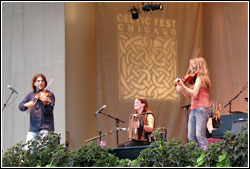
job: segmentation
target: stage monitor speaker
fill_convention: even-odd
[[[116,156],[121,159],[125,159],[127,158],[131,160],[133,160],[137,158],[142,150],[151,146],[147,145],[146,146],[142,146],[126,147],[121,147],[113,149],[111,153],[115,155]]]
[[[236,119],[232,125],[231,133],[234,135],[236,135],[241,131],[242,127],[242,126],[247,125],[248,125],[248,120],[243,118],[237,120]]]
[[[213,130],[212,137],[215,138],[223,138],[224,135],[226,131],[232,131],[232,125],[235,123],[233,122],[243,118],[244,119],[248,119],[248,113],[238,113],[240,114],[226,115],[222,115],[221,118],[222,123],[220,127],[220,128],[216,129],[218,130]]]

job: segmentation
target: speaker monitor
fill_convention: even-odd
[[[225,132],[228,131],[232,131],[232,127],[235,122],[236,124],[237,125],[233,127],[238,127],[237,124],[237,120],[242,119],[248,119],[248,113],[238,113],[240,114],[226,115],[222,115],[221,118],[222,123],[221,125],[217,130],[213,130],[212,137],[215,138],[223,138]],[[233,129],[233,132],[235,132],[235,129]],[[243,123],[245,123],[244,121]]]
[[[247,119],[242,119],[244,118],[236,120],[235,120],[233,124],[232,123],[232,127],[231,131],[233,135],[235,135],[239,133],[241,131],[242,127],[243,126],[248,124],[248,123]]]
[[[137,158],[142,150],[151,146],[147,145],[146,146],[142,146],[126,147],[121,147],[113,149],[111,153],[113,153],[113,154],[121,159],[125,159],[127,158],[133,160]]]

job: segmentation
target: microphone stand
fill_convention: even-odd
[[[190,106],[190,104],[188,105],[182,106],[181,109],[185,109],[185,113],[187,124],[188,122],[188,110]]]
[[[99,136],[98,136],[85,140],[84,143],[86,143],[90,141],[95,140],[99,138],[101,141],[101,138],[107,135],[111,134],[117,130],[113,131],[112,129],[110,132],[103,134],[101,134],[100,130],[99,132]]]
[[[116,122],[116,128],[119,128],[119,122],[126,123],[118,118],[116,118],[110,115],[100,112],[99,113],[109,117],[115,120]],[[119,144],[119,140],[118,133],[120,131],[116,130],[117,136],[117,146]]]
[[[236,99],[248,86],[248,81],[243,87],[241,91],[240,89],[240,92],[232,99],[223,107],[226,108],[229,104],[229,111],[231,116],[232,111],[231,110],[232,101]]]
[[[187,127],[186,127],[188,131],[188,118],[189,120],[188,114],[188,110],[190,106],[190,104],[183,106],[180,108],[185,110],[185,114],[187,123]],[[187,140],[188,142],[188,137]]]
[[[12,91],[8,98],[6,102],[3,106],[2,111],[4,111],[4,109],[5,109],[8,102],[14,92],[15,91]]]
[[[101,141],[102,131],[101,130],[97,133],[99,133],[99,138],[100,136],[99,143],[101,143]]]

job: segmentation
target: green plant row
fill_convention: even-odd
[[[132,161],[128,159],[120,159],[113,154],[111,148],[100,146],[95,141],[84,145],[78,149],[70,152],[66,147],[65,144],[60,144],[60,135],[51,132],[48,137],[43,138],[39,135],[36,141],[30,141],[29,143],[25,144],[19,143],[6,151],[2,157],[2,166],[7,167],[248,167],[248,127],[246,124],[239,133],[235,135],[228,131],[226,132],[222,141],[214,144],[210,144],[207,150],[202,150],[193,142],[184,144],[176,139],[168,140],[162,140],[160,133],[156,130],[156,141],[151,144],[149,148],[144,149],[136,159]],[[25,147],[26,145],[30,146],[26,151]]]

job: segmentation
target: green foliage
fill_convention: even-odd
[[[241,130],[237,135],[233,135],[231,132],[227,132],[223,140],[223,151],[227,153],[227,157],[229,161],[231,166],[243,167],[247,167],[248,165],[248,125],[244,125]]]
[[[42,138],[40,134],[35,141],[30,141],[29,143],[25,144],[20,143],[13,147],[9,149],[4,155],[2,159],[4,167],[54,167],[89,167],[102,166],[106,167],[113,166],[128,166],[130,160],[126,159],[122,160],[110,153],[111,149],[106,147],[102,147],[98,145],[94,142],[83,146],[79,149],[75,151],[69,152],[64,144],[59,144],[60,139],[60,135],[54,133],[50,133],[48,137]],[[25,148],[28,144],[28,149],[26,150]]]
[[[200,150],[195,143],[182,144],[182,143],[177,141],[176,139],[173,139],[169,141],[162,141],[164,140],[157,141],[152,144],[151,144],[150,148],[145,149],[142,151],[137,159],[137,162],[136,166],[145,167],[166,167],[164,166],[172,167],[176,167],[193,166],[200,154]]]
[[[2,158],[3,166],[6,167],[21,166],[22,161],[24,153],[23,148],[24,150],[22,142],[20,143],[19,143],[15,146],[11,147],[13,148],[8,149],[8,151],[4,154]]]
[[[72,162],[71,166],[74,167],[98,167],[103,166],[101,167],[119,166],[126,165],[128,162],[128,160],[119,160],[119,158],[109,152],[111,152],[111,149],[107,147],[103,147],[97,144],[96,142],[92,142],[83,146],[77,150],[73,152],[72,153]]]
[[[155,132],[156,141],[151,144],[149,148],[142,150],[138,158],[132,161],[128,159],[120,159],[112,154],[110,148],[101,146],[94,142],[84,145],[75,151],[69,152],[64,144],[59,144],[60,139],[60,135],[51,132],[48,137],[43,138],[39,135],[36,141],[32,141],[26,144],[19,143],[6,151],[2,157],[2,165],[5,167],[188,167],[192,166],[201,167],[248,167],[248,126],[245,126],[240,133],[234,136],[231,132],[226,132],[222,142],[218,142],[213,144],[210,144],[207,151],[202,150],[193,142],[185,144],[175,139],[169,140],[163,140],[159,132]],[[28,146],[28,150],[24,149],[27,144]]]
[[[65,166],[69,153],[63,144],[61,146],[59,143],[60,139],[60,135],[56,134],[57,133],[50,132],[48,136],[43,138],[42,139],[42,135],[38,135],[37,137],[37,141],[30,141],[26,144],[19,143],[11,148],[4,154],[2,159],[3,165],[3,166],[8,167],[30,167],[39,166],[43,167],[49,165],[54,166],[56,165]],[[25,149],[26,146],[28,146],[28,150]]]
[[[233,135],[230,131],[227,131],[224,136],[222,142],[217,143],[209,145],[209,151],[203,152],[197,160],[197,162],[196,166],[199,167],[247,167],[248,165],[248,126],[246,125],[244,126],[243,126],[241,131],[237,135]]]
[[[203,151],[199,158],[198,157],[196,167],[208,167],[212,166],[215,167],[219,161],[219,157],[222,153],[222,148],[223,150],[222,143],[220,142],[216,142],[218,143],[213,143],[209,145],[209,150],[207,151]]]

